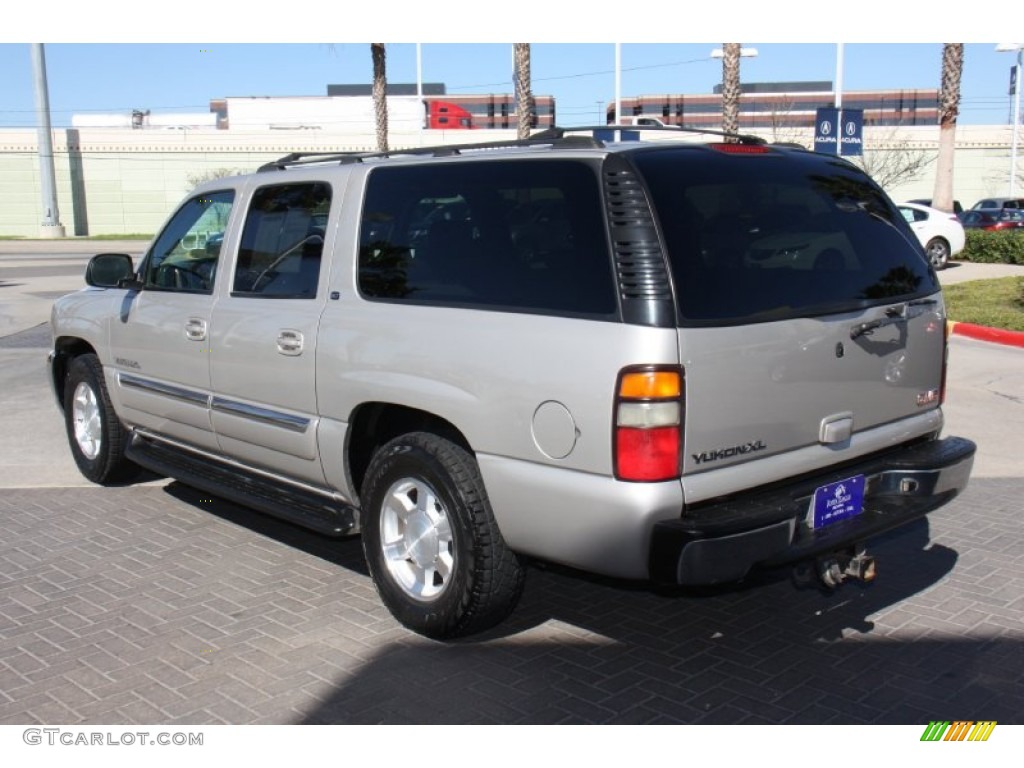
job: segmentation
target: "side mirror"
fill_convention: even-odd
[[[90,286],[106,288],[122,287],[122,281],[134,279],[134,268],[131,255],[119,253],[105,253],[94,256],[89,262],[85,274],[85,282]]]

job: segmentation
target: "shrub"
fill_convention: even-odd
[[[1005,231],[967,230],[966,234],[967,238],[964,250],[954,258],[962,260],[983,263],[991,263],[1024,264],[1024,230]]]

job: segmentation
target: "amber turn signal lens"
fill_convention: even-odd
[[[625,398],[678,398],[681,393],[681,384],[680,373],[673,371],[645,371],[643,372],[632,372],[624,374],[621,379],[619,396]]]

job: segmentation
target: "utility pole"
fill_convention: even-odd
[[[65,238],[65,228],[61,225],[57,200],[51,124],[43,44],[31,44],[35,88],[40,176],[43,216],[39,234],[44,238]]]

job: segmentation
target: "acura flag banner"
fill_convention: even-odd
[[[816,152],[846,155],[863,155],[863,109],[848,109],[840,110],[833,107],[828,108],[819,108],[816,113],[814,148]]]

